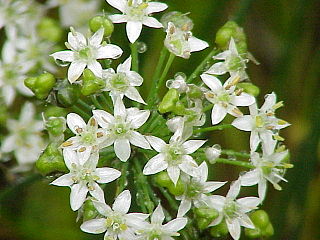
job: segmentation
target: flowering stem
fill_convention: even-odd
[[[79,98],[77,102],[77,103],[87,111],[91,112],[93,108],[93,107],[89,105],[85,102]]]
[[[226,164],[238,166],[252,169],[254,168],[254,166],[248,162],[240,161],[236,160],[232,160],[223,158],[217,158],[216,161],[217,163],[221,163]]]
[[[77,113],[83,117],[84,118],[86,119],[84,120],[89,120],[91,116],[86,112],[79,107],[80,106],[74,105],[72,106],[71,107],[72,111],[73,111]]]
[[[110,96],[106,93],[108,92],[103,92],[101,95],[101,96],[106,104],[106,105],[108,109],[108,111],[112,113],[113,111],[113,107],[111,99],[110,101]]]
[[[126,162],[122,164],[121,169],[121,175],[119,179],[118,178],[118,182],[116,190],[116,196],[118,196],[125,188],[127,184],[127,176],[128,164],[130,163]]]
[[[168,72],[172,64],[175,57],[176,56],[172,53],[170,53],[169,58],[166,65],[164,69],[157,85],[157,93],[158,91],[158,90],[161,86],[166,78]]]
[[[167,56],[168,52],[165,46],[164,46],[161,51],[158,63],[155,70],[153,77],[149,94],[147,100],[149,107],[152,107],[153,103],[157,96],[156,92],[156,88],[158,83],[158,79],[159,79],[164,62]]]
[[[213,104],[211,104],[207,105],[207,106],[203,108],[203,112],[205,112],[211,110],[213,106]]]
[[[235,156],[240,157],[246,158],[250,158],[250,154],[247,153],[237,152],[233,150],[229,150],[225,149],[227,150],[222,150],[221,153],[223,154]]]
[[[194,79],[198,77],[203,70],[211,59],[212,57],[218,53],[218,49],[214,48],[198,66],[194,71],[189,77],[187,80],[187,83],[191,83]]]
[[[103,108],[99,102],[98,101],[96,97],[97,96],[92,95],[90,96],[91,100],[96,108],[101,109],[102,111]]]
[[[176,201],[167,191],[167,190],[162,187],[161,187],[157,185],[157,188],[161,191],[162,195],[166,198],[172,209],[176,210],[174,211],[178,210],[178,205]]]
[[[139,70],[139,61],[138,57],[137,42],[130,44],[131,51],[132,63],[132,70],[136,72],[140,71]]]
[[[221,130],[229,128],[230,128],[234,127],[230,124],[223,124],[219,125],[205,128],[199,128],[195,130],[194,131],[195,134],[200,133],[213,131],[217,130]]]

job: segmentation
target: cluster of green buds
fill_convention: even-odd
[[[164,29],[167,29],[169,21],[170,22],[171,22],[177,27],[185,31],[190,31],[192,30],[194,25],[192,20],[187,16],[189,14],[187,13],[182,13],[177,11],[173,11],[163,15],[161,19],[161,23],[164,25]]]
[[[195,208],[194,211],[198,228],[202,231],[203,230],[207,229],[210,223],[212,223],[219,215],[218,211],[213,208],[209,208],[204,206],[204,207]]]
[[[158,185],[162,187],[167,188],[170,193],[175,196],[179,196],[183,194],[185,190],[185,184],[179,179],[176,185],[172,182],[167,172],[163,171],[155,175],[155,181]]]
[[[55,85],[56,84],[56,80],[54,76],[52,74],[48,73],[44,73],[36,77],[30,77],[25,79],[24,82],[27,87],[34,93],[37,98],[42,100],[47,98],[49,94]]]
[[[258,210],[254,212],[250,215],[250,218],[253,223],[254,223],[255,227],[255,229],[250,229],[246,228],[245,231],[245,233],[247,237],[256,239],[257,238],[265,238],[270,237],[274,234],[274,230],[271,222],[270,221],[268,214],[263,210]]]
[[[45,17],[39,23],[37,27],[38,33],[39,36],[45,40],[47,40],[53,42],[58,42],[60,41],[62,37],[63,31],[57,21],[51,18]]]
[[[96,32],[97,31],[101,28],[104,28],[104,37],[108,38],[111,37],[112,34],[114,30],[114,26],[112,22],[107,16],[103,15],[104,16],[96,16],[90,19],[89,23],[89,27],[92,32]]]
[[[85,69],[83,73],[83,80],[82,82],[81,93],[85,96],[91,95],[96,93],[105,87],[105,81],[104,81],[100,78],[94,75],[92,71],[88,69]]]

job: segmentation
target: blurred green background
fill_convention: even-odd
[[[236,18],[246,32],[250,51],[260,63],[260,65],[249,64],[248,71],[253,83],[260,86],[261,92],[259,99],[261,105],[265,94],[275,91],[279,100],[284,100],[285,106],[276,113],[281,118],[286,120],[293,125],[282,131],[282,136],[286,137],[285,143],[291,151],[291,161],[296,166],[287,173],[286,178],[290,182],[281,184],[283,188],[281,192],[275,191],[270,187],[267,197],[262,208],[268,211],[275,228],[275,236],[270,239],[285,240],[313,240],[320,239],[320,179],[319,148],[320,124],[320,0],[248,0],[244,1],[228,0],[169,0],[164,2],[168,3],[170,11],[190,12],[190,16],[194,21],[195,26],[193,32],[195,36],[208,42],[213,45],[216,31],[228,20]],[[69,189],[48,186],[49,180],[39,179],[28,184],[23,185],[1,198],[0,240],[69,240],[102,239],[102,235],[96,236],[83,233],[79,228],[79,224],[75,223],[76,214],[69,209]],[[162,46],[163,32],[144,28],[142,40],[147,44],[148,48],[147,52],[141,54],[141,69],[147,85],[153,73]],[[248,150],[248,133],[227,132],[221,133],[213,133],[212,138],[212,143],[219,143],[224,148],[240,150]],[[211,50],[208,49],[199,53],[194,53],[189,61],[182,59],[176,59],[168,75],[169,79],[177,72],[185,72],[188,76],[201,61]],[[237,169],[233,167],[218,166],[213,168],[215,180],[234,180],[242,169]],[[120,45],[123,49],[127,49],[126,56],[130,54],[124,32],[124,25],[116,25],[116,32],[112,38],[113,43]],[[244,191],[244,195],[257,193],[255,188],[249,188]],[[105,2],[101,0],[103,8],[107,11],[113,11]],[[246,239],[244,234],[241,239]]]

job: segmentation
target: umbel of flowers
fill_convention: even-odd
[[[48,53],[46,57],[37,59],[48,73],[35,72],[28,76],[31,65],[25,64],[21,66],[13,56],[16,50],[12,45],[14,37],[3,46],[0,83],[9,91],[2,91],[6,104],[11,104],[15,95],[15,89],[31,94],[50,105],[43,113],[43,123],[34,119],[35,110],[31,103],[24,104],[19,120],[7,120],[9,133],[1,144],[1,152],[7,154],[13,152],[21,169],[28,169],[38,157],[44,143],[38,133],[45,128],[48,133],[48,145],[36,162],[36,167],[41,174],[54,176],[51,185],[70,187],[70,206],[73,211],[77,211],[82,231],[93,234],[104,234],[103,240],[130,239],[150,240],[189,239],[206,239],[210,236],[218,238],[230,234],[233,239],[240,239],[242,227],[249,238],[267,238],[272,236],[274,231],[267,213],[259,208],[267,198],[267,185],[279,190],[287,169],[293,167],[289,160],[289,152],[284,145],[279,131],[290,124],[276,116],[276,110],[284,105],[278,101],[275,92],[267,93],[261,106],[258,89],[246,72],[249,61],[257,62],[248,51],[244,32],[235,22],[229,21],[217,32],[215,44],[210,44],[195,37],[192,32],[194,25],[187,13],[171,12],[163,14],[159,22],[155,17],[169,7],[164,3],[139,0],[106,0],[116,13],[108,16],[104,13],[89,19],[90,34],[85,35],[80,26],[74,23],[67,35],[66,49]],[[159,29],[165,33],[158,63],[150,79],[144,79],[139,68],[139,38],[143,31],[143,26]],[[248,141],[250,148],[246,153],[223,148],[217,144],[212,144],[205,133],[226,128],[249,132]],[[177,56],[187,61],[194,53],[211,47],[210,52],[189,77],[182,73],[177,73],[170,80],[169,73],[180,71],[170,67]],[[210,171],[220,163],[244,168],[237,179],[211,179]],[[118,29],[112,23],[125,23],[131,52],[124,52],[111,37],[112,32]],[[54,38],[60,26],[48,20],[42,24],[52,31],[53,46],[58,40]],[[255,196],[242,196],[244,187],[258,185]],[[12,85],[5,84],[11,76],[13,64],[17,67],[15,81]],[[148,85],[147,95],[142,94],[138,88],[144,84]],[[114,197],[113,204],[106,202],[105,194]],[[18,27],[6,23],[5,27],[7,32]],[[169,89],[162,97],[159,89],[165,86]],[[222,188],[226,189],[230,188],[225,196],[219,194]],[[50,1],[49,6],[57,6],[56,1]],[[122,58],[117,66],[112,60]],[[67,11],[66,6],[60,6],[60,10]],[[25,78],[24,87],[20,79]],[[53,65],[50,59],[56,62],[57,66]]]

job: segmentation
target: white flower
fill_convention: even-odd
[[[279,119],[275,117],[275,110],[284,105],[280,102],[276,103],[276,97],[275,93],[272,93],[265,96],[265,102],[259,110],[256,104],[254,104],[249,107],[250,111],[250,115],[246,115],[238,118],[233,121],[232,125],[237,128],[244,131],[251,131],[250,141],[250,145],[251,151],[255,151],[260,143],[261,141],[263,146],[269,152],[273,151],[272,147],[273,137],[281,141],[281,139],[278,134],[279,130],[286,127],[290,125],[286,121]]]
[[[135,87],[140,86],[143,82],[143,78],[136,72],[131,70],[131,56],[123,63],[118,65],[116,73],[112,68],[102,71],[102,78],[106,83],[106,87],[102,90],[106,91],[110,91],[110,94],[113,100],[119,96],[122,98],[125,96],[134,101],[141,103],[146,104]]]
[[[211,147],[206,149],[205,151],[205,155],[208,161],[212,164],[213,164],[217,161],[215,160],[220,157],[221,153],[221,146],[217,144],[216,144]]]
[[[263,201],[265,197],[266,193],[267,185],[267,180],[273,185],[276,190],[282,190],[278,183],[282,180],[286,182],[288,181],[282,177],[285,175],[286,168],[292,167],[292,165],[287,163],[283,162],[284,158],[288,155],[288,150],[277,152],[279,151],[274,151],[270,152],[263,148],[263,153],[262,155],[256,152],[252,152],[250,159],[251,163],[255,166],[255,169],[251,170],[240,177],[241,185],[246,186],[252,186],[258,184],[258,190],[259,198]],[[274,141],[271,148],[275,149],[276,141]]]
[[[241,234],[241,226],[248,228],[254,229],[255,227],[247,214],[249,212],[257,208],[260,202],[260,199],[256,197],[248,197],[236,199],[240,191],[240,181],[235,181],[230,187],[230,189],[226,197],[221,196],[217,195],[210,196],[211,200],[212,207],[219,211],[219,217],[212,222],[209,226],[214,226],[219,224],[220,222],[225,220],[229,231],[233,239],[238,240]]]
[[[235,76],[236,75],[240,76],[240,81],[248,78],[247,74],[245,70],[246,68],[246,64],[249,60],[244,58],[238,53],[235,42],[233,38],[231,38],[229,45],[229,49],[213,57],[216,59],[220,60],[224,60],[223,62],[219,62],[214,64],[206,72],[206,73],[216,75],[221,75],[227,73],[225,72],[229,72],[231,76]]]
[[[177,232],[184,228],[187,223],[187,218],[182,218],[178,217],[163,225],[162,224],[165,218],[165,216],[162,208],[160,203],[154,211],[151,217],[151,221],[150,225],[149,223],[142,229],[138,231],[138,235],[137,240],[171,240],[175,239],[171,237],[176,237],[181,235]]]
[[[190,57],[192,51],[193,52],[200,51],[208,47],[208,43],[193,36],[191,32],[189,31],[183,31],[182,29],[175,27],[175,26],[171,21],[170,23],[169,21],[167,31],[166,29],[167,34],[164,43],[166,47],[170,52],[179,57],[181,57],[187,59]]]
[[[100,64],[96,59],[103,59],[110,58],[115,59],[120,57],[122,53],[121,48],[115,45],[111,44],[101,44],[103,38],[104,30],[105,29],[101,28],[91,37],[87,40],[81,33],[75,32],[72,28],[68,35],[68,41],[66,45],[70,50],[61,51],[54,53],[51,55],[54,59],[59,60],[66,62],[71,62],[68,71],[68,80],[72,83],[78,79],[86,66],[97,76],[101,76],[102,68]]]
[[[203,145],[207,141],[201,140],[194,140],[184,141],[178,138],[171,137],[168,145],[161,139],[157,137],[151,136],[146,136],[147,139],[152,147],[159,153],[148,161],[143,170],[143,174],[147,175],[154,174],[167,169],[168,175],[175,185],[179,178],[180,174],[180,170],[187,174],[191,176],[197,176],[197,171],[198,165],[189,154],[194,152]]]
[[[140,147],[146,149],[150,149],[150,145],[143,135],[142,135],[135,130],[141,127],[147,120],[150,114],[149,110],[140,110],[136,108],[132,108],[126,109],[120,97],[115,100],[114,113],[114,117],[109,113],[102,110],[93,110],[93,115],[97,120],[99,125],[105,130],[107,135],[104,143],[105,147],[114,144],[114,150],[117,157],[122,161],[126,161],[130,158],[131,150],[130,143],[135,146]]]
[[[133,43],[137,40],[140,35],[142,29],[142,25],[145,25],[149,27],[156,28],[162,28],[163,26],[158,20],[152,17],[149,17],[150,14],[163,11],[168,7],[166,4],[157,2],[152,2],[140,0],[106,0],[109,4],[123,13],[124,14],[117,14],[109,16],[113,23],[120,23],[127,22],[126,29],[127,35],[130,42]]]
[[[126,239],[127,240],[136,239],[135,230],[142,228],[145,224],[144,220],[149,216],[148,214],[136,213],[128,213],[131,203],[131,195],[129,190],[126,190],[121,193],[118,196],[115,200],[112,208],[103,202],[92,201],[94,205],[97,210],[104,218],[100,218],[87,221],[83,223],[80,227],[82,231],[95,234],[106,232],[104,238],[106,240],[114,240],[118,239],[122,240]]]
[[[180,206],[179,207],[177,216],[180,217],[184,216],[190,209],[193,202],[195,207],[208,206],[209,199],[206,194],[210,193],[223,186],[227,182],[217,182],[211,181],[207,182],[208,172],[208,168],[206,162],[203,162],[198,169],[198,176],[196,177],[183,179],[182,177],[185,186],[185,190],[183,195],[176,197],[176,199],[181,200]]]
[[[70,200],[70,204],[73,211],[78,210],[83,204],[86,198],[88,192],[95,198],[100,201],[104,201],[104,193],[98,183],[107,183],[111,182],[121,176],[121,172],[115,169],[106,167],[100,168],[96,168],[99,158],[98,153],[94,153],[88,158],[84,158],[71,149],[63,149],[63,155],[65,163],[70,172],[66,174],[61,176],[51,183],[52,185],[61,186],[69,186],[71,189]]]
[[[98,125],[97,120],[93,117],[90,118],[87,124],[84,121],[80,116],[74,113],[69,113],[67,116],[67,124],[70,129],[76,136],[70,138],[60,146],[64,148],[69,148],[75,150],[77,150],[79,154],[89,156],[94,149],[96,151],[106,146],[102,143],[105,141],[106,137],[105,131],[102,129],[98,129]]]
[[[240,79],[238,75],[235,75],[231,77],[222,85],[219,79],[213,76],[206,74],[202,74],[201,77],[202,81],[211,89],[205,93],[207,100],[214,104],[211,116],[213,125],[220,123],[225,117],[227,113],[228,113],[236,117],[239,117],[243,115],[241,111],[236,106],[247,106],[251,105],[256,102],[254,97],[246,93],[240,91],[236,91],[236,84]]]

